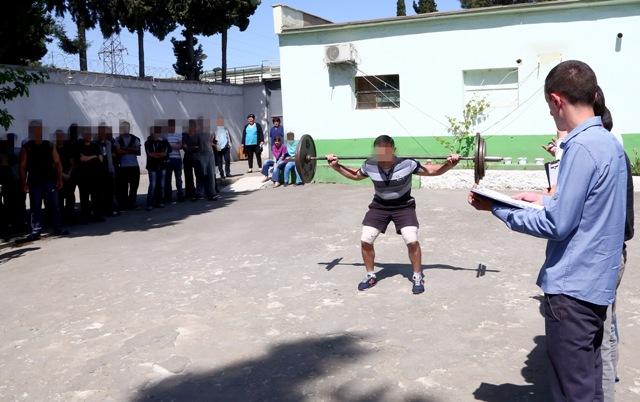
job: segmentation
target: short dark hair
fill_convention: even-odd
[[[281,119],[278,117],[273,117],[272,120],[272,122],[281,122]]]
[[[595,73],[586,63],[575,60],[569,60],[560,63],[550,71],[545,80],[544,90],[546,96],[555,93],[559,94],[566,98],[569,103],[573,105],[584,105],[593,106],[595,100],[597,88],[597,79]]]
[[[68,133],[71,135],[75,134],[76,136],[78,132],[78,126],[76,123],[72,123],[69,127],[68,129]]]
[[[278,141],[282,142],[282,139],[280,135],[278,135],[274,137],[274,142]]]
[[[377,147],[385,145],[389,145],[393,148],[395,146],[393,138],[387,135],[379,135],[374,141],[374,147]]]
[[[251,118],[255,119],[255,115],[254,114],[250,114],[246,117],[248,118],[246,119]]]

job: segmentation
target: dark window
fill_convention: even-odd
[[[355,78],[356,90],[356,109],[400,108],[400,88],[399,75],[383,75],[381,76],[368,76]]]

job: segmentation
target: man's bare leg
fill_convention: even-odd
[[[374,273],[374,268],[375,252],[374,245],[365,242],[361,242],[361,251],[363,260],[367,273]]]
[[[411,262],[413,269],[413,273],[422,273],[421,258],[421,248],[419,242],[414,242],[407,245],[409,258]]]
[[[412,291],[413,294],[419,294],[424,292],[424,276],[422,275],[421,256],[421,249],[418,241],[407,244],[409,257],[412,264],[413,270],[413,275],[412,280],[413,284]]]

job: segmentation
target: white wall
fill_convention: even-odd
[[[149,80],[138,80],[134,78],[122,78],[99,74],[62,71],[50,71],[50,77],[45,84],[30,86],[30,97],[18,98],[6,105],[9,112],[15,119],[12,126],[6,132],[0,128],[0,136],[5,139],[7,132],[17,133],[19,140],[26,137],[28,121],[34,119],[41,119],[46,127],[44,134],[50,136],[57,128],[66,131],[71,123],[96,126],[103,121],[112,126],[116,136],[120,119],[129,120],[132,133],[146,140],[149,126],[153,125],[156,120],[173,118],[179,121],[202,116],[214,125],[219,116],[225,117],[225,123],[234,137],[234,147],[240,143],[240,134],[248,113],[260,114],[253,105],[265,104],[263,85],[259,84],[246,88],[241,86],[183,82],[161,82]],[[234,148],[232,155],[237,158],[237,152]]]
[[[401,136],[427,136],[446,135],[447,120],[444,116],[460,117],[464,104],[463,70],[514,67],[519,69],[519,107],[492,109],[488,120],[477,127],[486,135],[517,135],[554,133],[555,129],[543,97],[542,89],[547,72],[561,60],[578,59],[586,62],[595,70],[615,118],[617,131],[623,133],[640,133],[640,126],[636,121],[634,95],[640,93],[640,82],[637,78],[637,65],[640,52],[640,1],[596,2],[546,4],[538,6],[502,8],[478,12],[446,13],[430,18],[415,18],[366,24],[352,24],[339,27],[328,26],[284,32],[280,36],[283,107],[288,126],[295,126],[298,131],[311,133],[317,139],[374,137],[382,133]],[[400,109],[355,110],[354,76],[400,74]],[[324,45],[346,42],[353,43],[361,61],[356,69],[345,66],[327,66],[323,61]],[[625,36],[620,40],[615,36],[620,32]]]

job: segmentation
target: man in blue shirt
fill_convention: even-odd
[[[479,210],[490,210],[512,230],[548,239],[545,262],[536,281],[544,292],[546,341],[550,367],[550,382],[552,397],[557,401],[603,401],[601,347],[607,306],[613,302],[624,235],[627,175],[624,152],[618,141],[602,127],[601,118],[594,116],[593,106],[597,85],[595,73],[587,64],[577,61],[565,61],[552,69],[545,80],[545,98],[558,130],[565,130],[569,132],[560,146],[563,150],[563,159],[554,196],[532,193],[517,194],[514,198],[544,205],[544,210],[514,209],[475,194],[469,193],[469,203]]]

